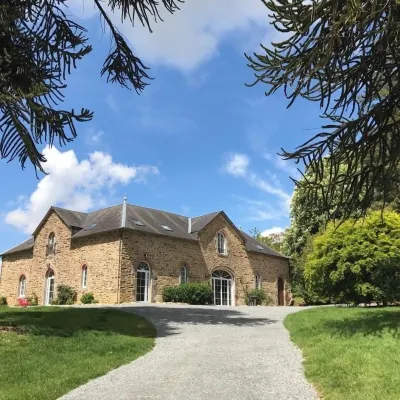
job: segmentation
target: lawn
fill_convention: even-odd
[[[0,307],[0,400],[55,399],[76,387],[115,368],[131,361],[151,350],[154,344],[155,328],[143,318],[116,310],[92,308],[61,308],[55,307],[20,309]]]
[[[324,307],[312,309],[289,315],[285,321],[285,326],[289,330],[292,340],[303,352],[306,377],[312,382],[324,400],[400,400],[400,308],[370,308],[366,309],[352,308]]]

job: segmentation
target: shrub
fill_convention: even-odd
[[[7,304],[7,298],[4,296],[0,296],[0,306],[6,306]]]
[[[57,288],[57,295],[56,304],[63,305],[71,305],[75,302],[77,293],[76,292],[73,288],[67,285],[59,285]]]
[[[336,303],[354,304],[376,302],[385,304],[400,301],[400,215],[391,211],[385,211],[382,215],[379,210],[368,214],[366,218],[358,221],[351,220],[345,221],[339,226],[328,224],[326,230],[315,237],[306,258],[305,275],[307,290],[313,300],[318,299],[322,301],[330,300]]]
[[[28,302],[28,305],[31,306],[37,306],[38,304],[38,295],[37,297],[36,293],[32,293],[32,296],[31,296],[27,298]]]
[[[213,293],[210,285],[203,283],[188,283],[175,286],[166,287],[163,292],[163,300],[166,302],[177,302],[186,303],[194,305],[204,305],[213,303]]]
[[[93,293],[89,292],[84,294],[83,294],[80,299],[81,303],[86,304],[92,304],[96,302],[94,298],[94,297]]]
[[[17,302],[20,307],[24,307],[24,308],[28,306],[29,304],[28,299],[26,298],[21,298],[17,299]]]

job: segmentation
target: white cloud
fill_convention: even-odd
[[[114,13],[111,18],[125,36],[129,39],[141,59],[152,65],[159,64],[171,66],[185,72],[192,71],[218,53],[218,47],[227,35],[240,33],[252,42],[259,29],[259,42],[264,36],[268,42],[268,33],[275,30],[269,25],[268,10],[260,0],[199,0],[195,1],[191,0],[181,4],[180,9],[171,15],[160,5],[160,15],[164,21],[152,25],[153,34],[137,20],[134,28],[129,20],[122,24],[119,12]],[[68,4],[72,12],[82,18],[90,18],[94,16],[92,1],[70,0]],[[251,45],[248,51],[254,50]]]
[[[46,147],[43,152],[47,160],[44,167],[48,174],[39,181],[35,190],[24,204],[5,215],[5,222],[14,226],[27,233],[32,233],[50,206],[57,205],[79,211],[86,211],[101,204],[103,195],[116,185],[121,184],[126,185],[132,182],[144,181],[147,176],[159,173],[157,167],[149,165],[129,166],[113,162],[111,155],[98,151],[90,154],[88,159],[80,161],[73,150],[62,152],[53,147]]]
[[[276,226],[269,229],[267,229],[262,232],[261,231],[261,236],[268,236],[272,234],[279,234],[284,232],[285,230],[285,228]]]
[[[227,156],[224,164],[221,170],[227,173],[236,177],[242,177],[246,175],[248,169],[249,163],[249,159],[247,155],[238,153],[232,153]]]

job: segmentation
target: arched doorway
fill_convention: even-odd
[[[285,293],[284,282],[282,278],[278,278],[277,284],[278,294],[278,305],[280,306],[284,306],[285,304]]]
[[[150,273],[150,268],[148,264],[144,262],[141,262],[138,267],[136,275],[136,302],[148,302],[149,300]]]
[[[217,270],[212,273],[212,279],[214,302],[215,305],[225,305],[229,306],[232,305],[232,300],[233,278],[231,274],[224,270]]]
[[[55,283],[54,272],[51,268],[49,268],[46,274],[45,279],[45,305],[50,305],[54,298],[55,287]]]

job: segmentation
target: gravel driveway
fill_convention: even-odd
[[[63,399],[107,400],[144,399],[210,400],[301,399],[316,399],[317,395],[311,385],[305,380],[301,363],[302,359],[300,351],[291,343],[282,322],[287,314],[297,311],[297,307],[221,307],[162,305],[121,306],[123,309],[146,317],[156,326],[159,335],[153,351],[125,366],[119,368],[78,388],[66,395]]]

